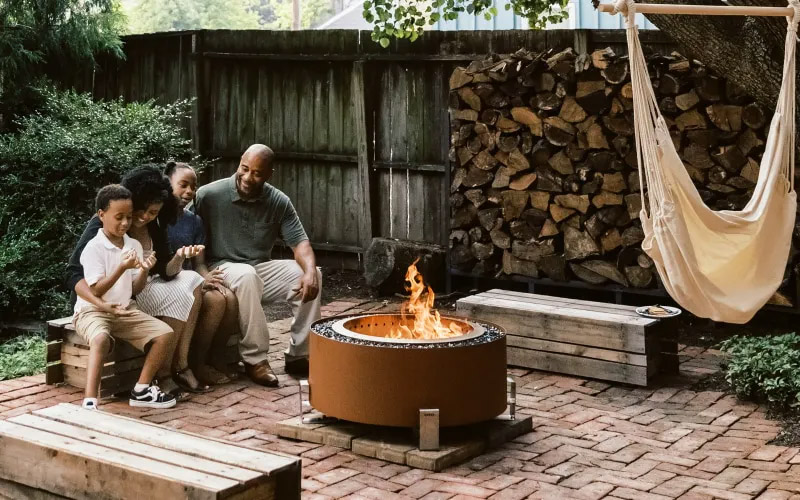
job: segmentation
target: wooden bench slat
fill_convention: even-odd
[[[57,421],[30,414],[25,414],[10,419],[11,422],[28,427],[117,450],[200,472],[214,476],[218,476],[242,483],[248,483],[264,476],[259,472],[213,461],[205,458],[193,456],[155,446],[150,445]]]
[[[523,301],[510,297],[485,294],[459,299],[465,303],[485,304],[489,301],[504,306],[535,312],[550,312],[563,315],[568,314],[575,317],[601,322],[623,323],[638,326],[645,326],[653,323],[653,320],[639,316],[634,317],[615,311],[593,310],[580,307],[572,307],[562,306],[556,303],[532,301]]]
[[[538,351],[558,353],[576,356],[583,356],[612,362],[642,366],[647,366],[647,356],[645,355],[628,353],[621,351],[589,347],[584,345],[573,344],[564,342],[556,342],[513,335],[507,335],[507,346],[518,347]]]
[[[603,311],[615,314],[620,314],[647,322],[652,322],[657,321],[654,319],[641,317],[636,311],[636,307],[623,305],[592,302],[583,300],[558,297],[503,290],[492,290],[479,294],[479,296],[485,296],[498,297],[519,300],[524,302],[545,303],[551,304],[561,307],[577,309],[592,310],[601,312]]]
[[[143,421],[117,416],[110,417],[102,412],[86,412],[72,404],[61,404],[47,408],[34,411],[35,414],[59,421],[107,433],[142,443],[156,445],[168,449],[199,457],[213,457],[217,461],[270,474],[294,466],[296,458],[285,457],[271,453],[267,453],[221,441],[192,435],[187,433],[176,431]]]
[[[80,498],[108,497],[108,491],[123,490],[128,497],[153,498],[183,498],[188,496],[199,499],[216,499],[217,493],[239,487],[239,482],[178,467],[142,457],[34,429],[8,421],[0,421],[0,475],[5,479],[65,495]],[[45,464],[49,469],[49,474],[43,474],[38,469]],[[119,468],[125,469],[127,474],[119,474]]]

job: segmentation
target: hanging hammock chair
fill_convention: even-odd
[[[614,11],[625,15],[633,91],[635,137],[642,198],[641,222],[645,236],[641,247],[653,260],[666,290],[675,301],[696,316],[732,323],[746,323],[770,299],[782,281],[789,253],[796,212],[796,194],[793,186],[795,150],[795,46],[800,7],[798,0],[789,1],[795,12],[788,25],[781,90],[769,131],[756,185],[750,200],[741,211],[713,211],[705,205],[675,149],[666,123],[658,108],[634,20],[635,4],[630,0],[617,0]]]

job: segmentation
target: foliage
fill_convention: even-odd
[[[0,344],[0,380],[5,380],[42,373],[46,367],[46,343],[43,334],[29,334],[20,336]]]
[[[457,19],[459,14],[463,12],[476,15],[481,15],[488,20],[499,13],[491,0],[365,0],[363,4],[363,15],[366,21],[374,24],[372,39],[381,44],[384,48],[389,46],[391,37],[400,39],[407,38],[414,41],[423,33],[424,29],[440,20],[448,21]],[[514,13],[527,19],[531,29],[544,29],[547,24],[560,22],[568,17],[567,9],[568,0],[511,0],[505,6],[506,10],[513,10]]]
[[[201,29],[253,29],[262,27],[261,14],[261,0],[139,0],[136,4],[126,8],[129,20],[128,29],[130,33],[145,33]]]
[[[66,313],[64,292],[56,291],[62,283],[67,260],[77,239],[94,210],[93,201],[97,190],[104,185],[118,182],[123,172],[146,162],[163,162],[169,159],[190,159],[191,142],[184,138],[181,123],[188,114],[188,102],[182,102],[160,107],[152,103],[125,103],[121,100],[106,102],[93,102],[90,95],[44,89],[39,92],[44,103],[40,112],[17,121],[18,131],[0,136],[0,235],[0,310],[7,311],[3,316],[37,313],[43,317]]]
[[[31,88],[42,78],[57,74],[62,78],[94,66],[96,56],[102,53],[109,53],[123,58],[119,36],[124,24],[124,17],[119,10],[117,0],[53,0],[41,1],[19,0],[1,0],[0,5],[0,131],[8,126],[15,115],[25,114],[36,107],[35,94]]]
[[[756,337],[736,336],[722,343],[720,348],[731,355],[723,368],[726,379],[739,397],[768,401],[778,407],[800,406],[800,336],[794,333],[770,337]]]
[[[332,14],[332,12],[330,0],[301,0],[300,7],[300,29],[307,29],[315,26],[328,19]],[[292,5],[292,0],[284,0],[274,5],[276,18],[275,24],[272,27],[276,29],[291,29],[293,16]]]

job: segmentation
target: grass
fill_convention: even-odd
[[[43,334],[24,334],[0,344],[0,380],[4,380],[37,374],[44,372],[46,367],[46,343]]]

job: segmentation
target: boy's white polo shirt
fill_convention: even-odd
[[[131,249],[135,250],[139,259],[143,259],[143,248],[139,242],[127,235],[123,235],[123,248],[119,248],[108,239],[101,227],[93,239],[88,242],[81,254],[80,259],[84,272],[84,277],[90,287],[103,278],[113,273],[121,263],[123,253]],[[128,306],[132,299],[134,278],[140,271],[136,269],[127,269],[102,298],[106,303],[117,303],[124,307]],[[91,304],[78,296],[74,310],[76,314]]]

